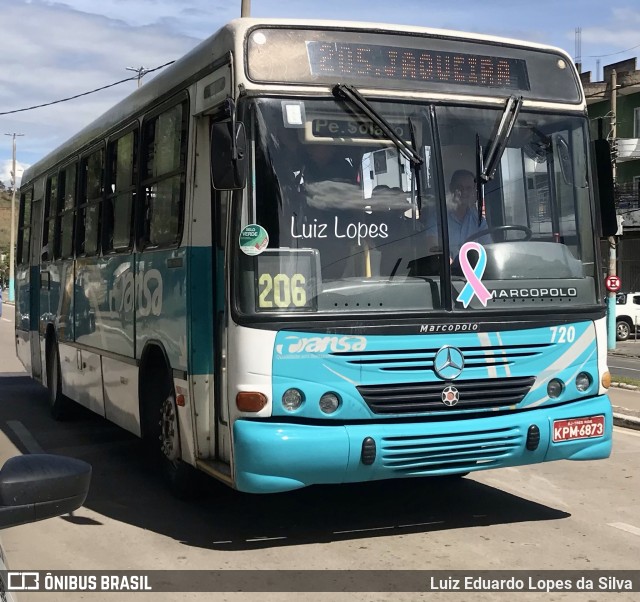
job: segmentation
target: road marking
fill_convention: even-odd
[[[33,436],[23,424],[19,421],[14,420],[10,420],[6,423],[19,439],[27,450],[30,453],[34,454],[45,453],[44,451]]]
[[[360,529],[346,530],[334,531],[334,534],[348,534],[353,533],[368,532],[379,531],[396,529],[396,526],[386,526],[382,527],[364,528]]]
[[[640,369],[626,367],[624,366],[617,366],[609,365],[609,369],[610,368],[625,370],[636,371],[640,372]]]
[[[621,433],[636,437],[640,437],[640,433],[636,432],[631,429],[622,427],[614,427],[614,431],[618,433]]]
[[[607,525],[627,532],[635,535],[640,536],[640,528],[624,523],[610,523]]]

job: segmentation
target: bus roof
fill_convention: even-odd
[[[193,81],[210,70],[215,62],[231,51],[236,56],[242,56],[246,31],[260,26],[340,30],[357,30],[375,33],[384,33],[421,36],[473,42],[482,42],[554,53],[564,56],[568,64],[573,64],[568,52],[556,47],[530,42],[481,34],[415,26],[368,22],[300,19],[277,19],[239,18],[228,23],[135,91],[107,111],[24,172],[22,180],[26,185],[35,177],[77,152],[103,139],[106,133],[115,131],[118,127],[125,127],[138,115],[159,99],[178,91],[186,82]]]

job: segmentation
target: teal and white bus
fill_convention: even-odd
[[[32,376],[48,387],[53,417],[61,419],[75,402],[149,441],[157,450],[173,488],[181,490],[197,468],[245,492],[277,492],[318,484],[444,475],[563,459],[588,460],[609,457],[613,418],[607,393],[606,332],[598,243],[602,219],[583,91],[570,56],[558,49],[506,39],[414,27],[330,21],[241,19],[233,21],[25,172],[21,189],[16,280],[16,352]],[[454,182],[466,179],[466,206]]]

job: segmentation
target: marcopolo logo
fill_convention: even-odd
[[[527,298],[557,298],[568,297],[570,298],[579,296],[576,288],[570,287],[567,288],[559,287],[557,288],[531,288],[509,289],[498,289],[491,291],[491,296],[495,299],[499,299],[518,298],[522,299]]]
[[[276,345],[276,351],[280,354],[286,353],[290,354],[313,353],[361,351],[365,350],[367,343],[366,338],[361,336],[343,336],[307,337],[289,336],[285,338],[288,344],[280,344]]]

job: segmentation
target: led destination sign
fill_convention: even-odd
[[[315,76],[333,76],[338,80],[343,77],[378,78],[458,85],[489,87],[518,90],[530,90],[526,61],[522,59],[428,49],[430,50],[383,45],[361,44],[342,42],[308,41],[307,48],[311,73]]]
[[[578,104],[584,98],[576,72],[567,56],[555,50],[474,39],[360,30],[344,30],[314,28],[258,27],[250,31],[247,41],[246,71],[251,82],[285,85],[308,85],[332,87],[341,82],[364,88],[478,95],[505,97],[514,94],[530,99]]]

